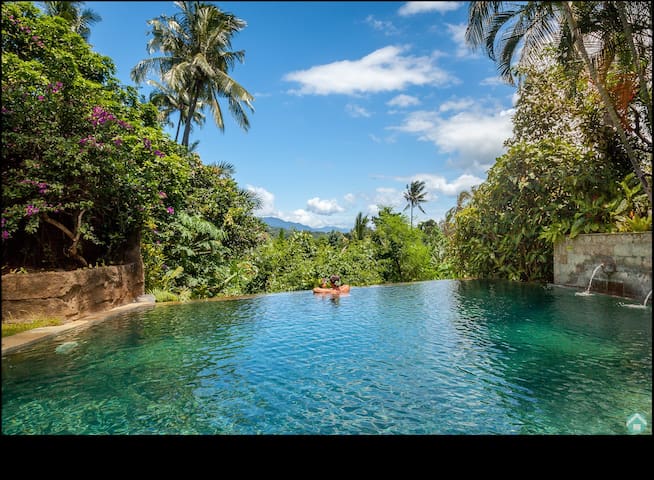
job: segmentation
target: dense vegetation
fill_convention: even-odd
[[[153,19],[150,50],[161,54],[157,61],[145,61],[134,67],[134,79],[144,80],[147,72],[159,73],[158,89],[148,102],[134,88],[119,86],[111,58],[96,54],[64,16],[46,14],[27,1],[2,4],[2,227],[3,273],[19,268],[46,269],[91,267],[133,261],[132,253],[140,251],[145,265],[146,289],[161,299],[180,299],[310,289],[320,278],[338,272],[351,286],[457,277],[484,277],[520,280],[552,280],[552,242],[565,236],[591,232],[651,230],[651,118],[643,101],[651,96],[651,43],[635,69],[620,50],[602,65],[602,86],[616,105],[622,133],[607,119],[605,99],[597,87],[597,78],[562,61],[570,46],[539,51],[541,67],[506,68],[505,73],[519,78],[513,137],[507,141],[508,152],[496,160],[485,182],[468,192],[462,192],[445,220],[414,223],[414,209],[426,201],[423,182],[408,184],[405,196],[410,217],[383,205],[371,219],[359,212],[351,232],[318,236],[294,231],[271,235],[253,214],[259,199],[236,184],[231,164],[206,165],[192,151],[191,124],[202,124],[206,107],[220,128],[224,125],[218,98],[226,99],[231,113],[245,130],[250,124],[242,106],[251,107],[251,96],[238,83],[232,98],[219,92],[235,61],[243,60],[244,52],[231,51],[230,35],[243,28],[243,21],[204,4],[182,2],[180,16]],[[208,56],[205,61],[216,63],[211,77],[183,60],[204,41],[200,35],[222,18],[227,29],[222,44],[212,46],[227,56]],[[602,27],[619,40],[619,28],[606,20],[591,22],[594,11],[579,7],[577,14],[587,30]],[[175,21],[186,28],[200,20],[196,41],[185,44],[175,40]],[[628,12],[638,32],[648,25],[651,39],[651,17],[636,8]],[[175,117],[181,144],[164,132],[164,125]],[[476,4],[496,5],[504,2],[471,2],[471,17],[502,12],[474,10]]]

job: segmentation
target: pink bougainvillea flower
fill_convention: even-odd
[[[174,208],[171,206],[170,206],[166,208],[166,211],[170,214],[174,214]]]
[[[26,212],[28,216],[31,216],[39,212],[39,209],[33,205],[28,205],[26,208]]]

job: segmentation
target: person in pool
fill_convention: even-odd
[[[342,285],[340,276],[336,275],[331,275],[329,279],[331,288],[336,290],[340,293],[342,293],[349,292],[350,288],[349,285]]]
[[[350,285],[341,285],[341,281],[340,276],[336,275],[332,275],[328,278],[321,278],[320,282],[320,286],[313,289],[313,293],[347,293],[350,289]],[[329,281],[329,288],[327,285],[327,281]]]

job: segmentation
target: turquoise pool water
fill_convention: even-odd
[[[267,295],[246,299],[156,306],[152,309],[119,316],[79,332],[64,335],[2,358],[2,434],[627,434],[626,419],[639,412],[648,422],[645,432],[651,434],[652,382],[651,309],[624,308],[618,299],[605,296],[577,297],[572,290],[503,282],[470,281],[437,281],[353,289],[349,295],[335,298],[300,292]]]

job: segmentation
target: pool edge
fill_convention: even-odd
[[[2,357],[14,353],[26,347],[68,331],[75,329],[82,329],[106,320],[112,317],[122,313],[145,308],[151,308],[155,306],[155,302],[137,302],[124,305],[102,312],[88,315],[80,319],[61,325],[36,328],[2,338],[1,349],[1,353]]]

